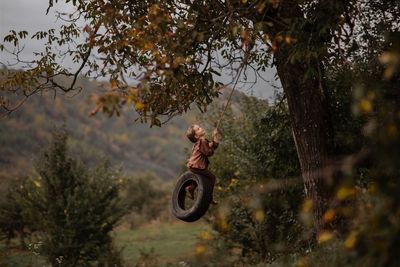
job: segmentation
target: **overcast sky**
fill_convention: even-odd
[[[59,28],[62,22],[57,22],[53,11],[46,16],[46,11],[48,4],[48,0],[0,0],[0,35],[2,40],[11,28],[17,31],[25,30],[31,33],[41,30],[45,30],[51,28]],[[26,49],[30,51],[37,50],[41,50],[40,43],[32,41],[27,44]],[[57,4],[56,10],[68,12],[72,8],[65,4]]]
[[[50,12],[46,17],[46,11],[48,4],[48,0],[0,0],[0,37],[2,42],[5,35],[7,35],[10,29],[13,29],[17,31],[25,30],[31,33],[41,30],[46,30],[50,28],[58,29],[62,23],[56,20],[54,12]],[[263,76],[268,82],[264,82],[260,78],[252,89],[245,85],[241,90],[249,94],[264,98],[269,98],[273,96],[274,90],[270,84],[279,85],[279,82],[275,81],[274,76],[275,70],[270,70],[263,74]],[[42,43],[35,40],[26,39],[28,40],[25,45],[25,49],[22,56],[27,60],[32,59],[33,52],[39,52],[43,50]],[[57,11],[67,12],[73,9],[67,4],[59,3],[54,6]],[[9,60],[4,53],[0,53],[0,62],[9,62]],[[224,82],[228,82],[233,78],[227,76],[222,78]],[[249,75],[249,81],[252,80],[251,75]],[[72,64],[68,62],[64,62],[64,64]],[[63,2],[62,0],[58,2]]]

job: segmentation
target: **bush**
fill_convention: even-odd
[[[70,157],[67,153],[67,136],[64,131],[58,130],[53,133],[52,143],[36,163],[36,169],[39,175],[38,177],[29,179],[23,187],[19,195],[19,200],[22,206],[24,217],[28,219],[37,230],[41,245],[38,252],[46,257],[53,266],[85,266],[105,261],[105,255],[112,253],[112,240],[109,234],[113,227],[124,214],[125,210],[122,206],[115,174],[109,168],[105,163],[93,169],[88,169],[78,161]]]
[[[0,240],[5,240],[7,247],[13,238],[19,237],[21,247],[23,248],[26,246],[25,241],[25,237],[32,231],[32,227],[28,221],[23,216],[23,211],[21,205],[18,200],[18,196],[19,192],[18,183],[14,183],[11,185],[9,185],[8,190],[6,194],[1,196],[0,203]]]
[[[249,97],[243,97],[239,99],[240,107],[234,107],[226,115],[221,123],[222,144],[211,160],[211,166],[218,179],[218,183],[215,192],[220,199],[224,199],[219,209],[215,210],[211,219],[214,229],[218,231],[220,236],[227,244],[229,248],[239,248],[241,252],[241,260],[245,259],[250,265],[260,262],[271,262],[283,253],[295,252],[302,250],[302,227],[297,214],[303,198],[301,179],[294,179],[295,183],[291,182],[290,177],[299,177],[300,169],[290,127],[288,111],[285,100],[279,97],[274,105],[269,106],[266,113],[259,112],[267,106],[266,102]]]
[[[131,229],[139,225],[161,217],[170,212],[169,205],[169,199],[167,195],[167,191],[163,189],[163,182],[158,178],[150,174],[141,174],[134,177],[125,178],[124,187],[121,193],[123,197],[124,205],[130,210],[130,214],[125,217],[125,220],[129,222]]]

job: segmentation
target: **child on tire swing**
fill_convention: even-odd
[[[188,161],[187,166],[190,171],[196,174],[202,175],[211,180],[213,190],[217,177],[208,169],[209,161],[208,157],[212,156],[215,150],[219,144],[219,133],[217,128],[214,129],[212,135],[212,140],[211,142],[205,138],[205,130],[198,125],[194,124],[187,129],[186,135],[189,140],[194,144],[192,150],[191,155]],[[194,199],[194,192],[196,188],[196,184],[194,183],[186,187],[187,196],[191,199]],[[217,204],[213,199],[210,204]]]

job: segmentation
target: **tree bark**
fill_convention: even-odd
[[[307,65],[300,62],[292,63],[288,62],[289,48],[281,47],[276,54],[276,63],[278,75],[280,78],[288,104],[291,119],[291,123],[298,156],[301,168],[305,191],[306,196],[313,201],[313,215],[316,233],[322,229],[323,225],[322,218],[327,202],[327,197],[324,187],[324,176],[323,169],[328,159],[328,141],[329,136],[325,113],[326,111],[324,104],[324,95],[322,91],[322,87],[318,77],[314,77],[306,79],[305,74],[309,67],[318,67],[319,62],[314,62],[313,66]]]
[[[314,234],[318,233],[323,227],[322,217],[326,207],[328,196],[324,184],[324,175],[323,170],[328,159],[329,147],[329,130],[327,120],[327,108],[324,102],[324,94],[323,90],[321,62],[314,60],[308,63],[300,61],[294,62],[290,62],[289,58],[292,47],[291,45],[282,44],[276,51],[274,55],[278,74],[287,100],[291,119],[291,124],[302,175],[306,197],[312,200],[313,204]],[[282,23],[282,21],[287,21],[300,20],[304,19],[304,15],[296,0],[281,1],[278,9],[267,16],[259,17],[258,13],[253,16],[253,21],[268,21],[274,24],[274,26],[265,30],[275,36],[290,32],[289,24]],[[300,42],[309,42],[311,38],[318,38],[318,34],[313,36],[308,33],[302,33]],[[309,68],[313,68],[318,75],[309,75],[312,77],[306,78],[306,74]],[[312,40],[318,42],[324,41],[322,40]]]

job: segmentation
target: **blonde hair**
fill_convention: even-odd
[[[197,141],[196,134],[194,129],[194,125],[192,125],[187,129],[186,134],[187,138],[193,143],[196,143]]]

